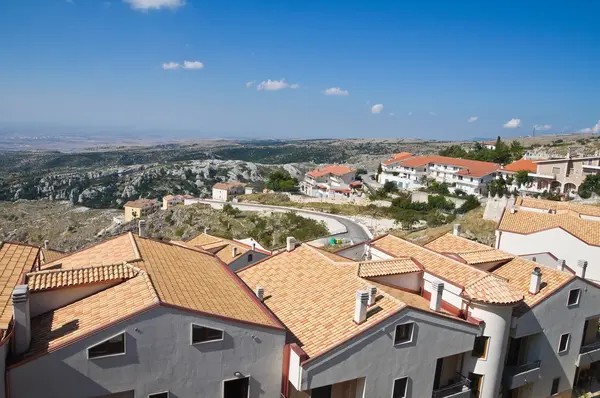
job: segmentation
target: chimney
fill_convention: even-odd
[[[256,251],[256,243],[254,242],[253,241],[251,247],[253,251]]]
[[[442,298],[444,287],[444,283],[439,280],[435,280],[431,282],[432,288],[431,296],[430,301],[430,309],[437,312],[441,311]]]
[[[237,247],[233,246],[232,247],[232,257],[236,257],[238,253],[237,252]]]
[[[360,324],[366,321],[367,315],[367,310],[369,298],[369,291],[365,290],[358,290],[356,293],[355,311],[354,316],[354,321],[356,324]]]
[[[264,287],[260,286],[257,286],[256,289],[255,293],[257,297],[261,302],[264,301]]]
[[[31,340],[31,320],[30,311],[29,290],[28,285],[17,285],[12,292],[13,314],[14,322],[15,354],[19,355],[25,352],[29,348]]]
[[[453,227],[453,234],[456,236],[460,236],[461,230],[461,225],[459,224],[454,224]]]
[[[146,221],[144,220],[139,220],[138,225],[139,230],[138,235],[141,237],[145,237],[146,235]]]
[[[204,234],[210,234],[211,231],[210,228],[206,227],[204,229]]]
[[[564,272],[566,267],[566,261],[567,260],[561,259],[558,260],[557,269]]]
[[[375,304],[376,300],[377,292],[377,288],[374,286],[370,286],[368,290],[369,292],[369,296],[368,305],[369,307]]]
[[[511,214],[515,214],[516,212],[516,210],[513,206],[511,209],[510,207],[510,212]]]
[[[49,244],[49,240],[45,239],[47,240],[44,240],[44,248],[47,249],[48,249]]]
[[[578,260],[577,264],[578,266],[578,268],[576,270],[576,275],[583,279],[585,279],[588,262],[585,260]]]
[[[529,293],[534,295],[538,293],[539,293],[541,284],[542,275],[541,270],[539,267],[535,267],[531,275]]]
[[[293,237],[287,237],[286,242],[286,250],[289,252],[293,251],[295,249],[297,242],[295,238]]]

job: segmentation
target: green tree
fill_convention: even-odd
[[[291,175],[287,171],[277,170],[270,174],[267,183],[267,188],[273,191],[278,192],[289,192],[296,191],[298,183],[297,179],[291,177]]]
[[[587,175],[583,183],[579,186],[578,190],[578,194],[583,198],[589,198],[594,192],[596,195],[600,195],[600,175]]]
[[[533,182],[533,178],[529,176],[527,170],[520,170],[515,174],[515,178],[514,179],[517,183],[520,188],[522,185],[526,185],[532,182]]]
[[[459,214],[463,214],[469,211],[479,207],[481,204],[477,198],[473,195],[469,195],[466,197],[466,201],[455,211]]]
[[[396,223],[400,225],[402,229],[411,229],[415,224],[419,222],[421,218],[420,214],[416,211],[412,210],[404,210],[396,214],[394,218]]]
[[[390,181],[386,181],[383,186],[382,188],[383,192],[388,193],[398,192],[398,188],[396,184],[394,182]]]
[[[512,140],[510,147],[511,161],[515,161],[520,159],[522,158],[525,151],[524,148],[520,142],[516,140],[514,140],[513,142]]]

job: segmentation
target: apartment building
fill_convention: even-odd
[[[356,262],[289,239],[286,250],[239,271],[238,275],[262,298],[264,303],[286,326],[289,332],[289,338],[284,353],[282,396],[288,398],[423,397],[471,397],[471,384],[464,375],[463,365],[481,332],[481,321],[464,317],[446,310],[441,298],[445,282],[437,281],[434,294],[424,297],[421,293],[423,269],[419,262],[408,257],[381,261]],[[521,300],[521,296],[507,299]]]
[[[144,217],[159,210],[161,205],[156,200],[146,199],[137,199],[139,200],[129,201],[124,204],[124,216],[125,222],[127,222]]]
[[[49,397],[156,398],[202,396],[230,398],[249,397],[278,397],[280,392],[285,328],[232,271],[214,254],[127,233],[45,264],[39,270],[38,249],[27,251],[19,245],[18,252],[6,243],[0,252],[0,266],[12,276],[4,289],[3,342],[5,357],[9,348],[6,371],[6,388],[0,388],[1,397]]]
[[[502,384],[502,397],[517,398],[528,398],[554,396],[571,397],[571,388],[580,386],[584,391],[600,392],[600,384],[596,380],[600,366],[600,339],[597,335],[600,298],[597,285],[581,278],[561,261],[555,261],[551,267],[468,240],[453,234],[447,234],[425,245],[445,255],[458,258],[477,268],[493,269],[493,274],[505,278],[514,288],[524,292],[524,301],[513,308],[510,333],[507,337],[508,345]],[[535,253],[528,258],[543,258],[544,253]]]
[[[271,255],[271,252],[263,248],[254,241],[250,240],[249,244],[240,241],[230,240],[210,235],[208,228],[205,232],[185,242],[179,242],[189,247],[196,248],[209,252],[215,255],[229,267],[234,272],[249,265],[253,264]]]
[[[439,156],[411,156],[407,153],[401,153],[381,164],[382,170],[377,180],[382,184],[389,181],[394,182],[399,188],[412,190],[425,187],[427,179],[433,179],[441,183],[448,183],[469,194],[487,195],[487,184],[496,176],[496,172],[500,166],[494,163],[485,162]]]
[[[541,252],[549,252],[556,258],[565,260],[569,267],[576,269],[579,260],[585,259],[588,263],[586,278],[595,282],[600,282],[600,211],[599,207],[576,204],[520,197],[503,212],[496,233],[496,248],[511,253],[519,255]]]
[[[184,205],[185,201],[185,199],[193,199],[193,196],[189,195],[166,195],[163,199],[162,209],[164,210],[177,206]]]
[[[225,201],[229,201],[234,197],[238,195],[244,194],[245,190],[245,185],[239,182],[230,182],[226,183],[218,183],[213,186],[212,191],[212,196],[213,200]]]
[[[328,197],[337,193],[342,195],[349,196],[354,190],[359,188],[363,184],[359,181],[355,181],[356,170],[350,167],[339,165],[327,165],[306,173],[304,180],[300,183],[301,192],[308,196],[319,197]]]

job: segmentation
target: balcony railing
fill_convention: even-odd
[[[582,346],[580,350],[580,354],[583,354],[588,353],[592,351],[600,349],[600,341],[596,341],[596,342]]]
[[[445,398],[470,389],[470,384],[471,384],[470,380],[465,377],[461,374],[457,372],[455,380],[458,380],[451,384],[433,391],[432,398]]]
[[[527,372],[534,369],[540,368],[541,364],[541,360],[537,360],[532,362],[521,365],[510,367],[507,369],[509,374],[513,376],[523,373]]]

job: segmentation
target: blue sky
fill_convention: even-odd
[[[593,129],[600,118],[600,1],[446,1],[227,0],[213,1],[185,0],[5,0],[0,3],[0,122],[58,126],[66,132],[72,127],[108,128],[126,132],[147,129],[178,137],[255,137],[259,138],[370,137],[414,137],[452,139],[530,134],[535,124],[547,133]]]

